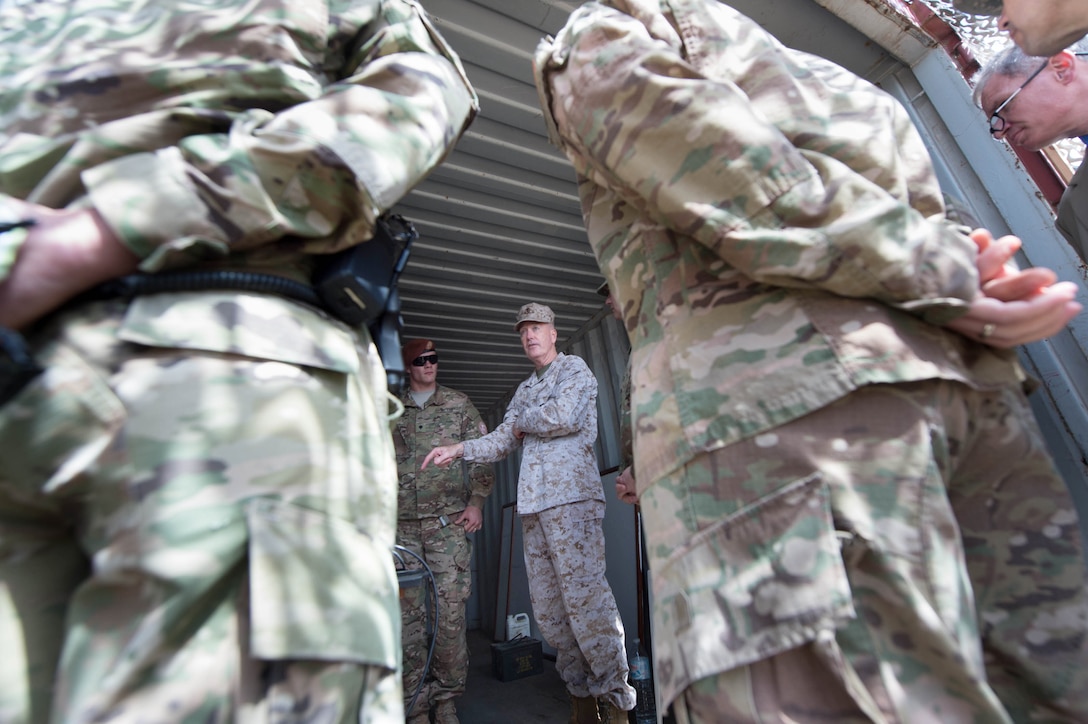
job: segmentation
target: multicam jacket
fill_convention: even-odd
[[[1056,226],[1083,262],[1088,263],[1088,196],[1088,165],[1082,164],[1077,170],[1061,198],[1057,211]]]
[[[148,273],[169,269],[244,269],[308,281],[315,257],[370,240],[376,220],[443,161],[478,110],[478,100],[457,58],[414,0],[36,0],[0,3],[0,193],[56,208],[94,206]],[[342,484],[308,507],[290,506],[281,514],[272,498],[250,505],[252,587],[263,592],[294,588],[292,596],[253,595],[255,655],[273,660],[319,655],[381,664],[393,670],[400,665],[398,592],[375,585],[365,591],[372,597],[342,607],[328,588],[294,584],[361,569],[379,583],[391,578],[396,498],[392,444],[384,422],[385,390],[369,384],[381,369],[365,331],[351,329],[316,310],[273,295],[226,292],[183,292],[137,297],[109,332],[122,340],[149,346],[239,354],[251,359],[305,366],[345,397],[340,428],[360,461],[359,470],[342,470]],[[0,279],[7,274],[15,249],[0,237]],[[363,537],[373,540],[373,559],[357,560]],[[321,540],[323,549],[312,559],[309,543]],[[363,421],[350,414],[360,408],[367,413]]]
[[[406,388],[399,396],[405,407],[404,414],[393,424],[393,438],[399,474],[398,519],[408,520],[460,513],[468,504],[482,509],[486,498],[493,488],[494,475],[489,464],[467,464],[467,478],[464,465],[455,465],[445,468],[430,466],[425,470],[419,470],[424,457],[434,447],[476,438],[486,433],[486,427],[476,409],[466,394],[438,384],[434,393],[421,409]]]
[[[486,436],[463,443],[465,460],[491,462],[504,459],[521,445],[522,453],[517,495],[517,511],[519,515],[529,515],[560,505],[587,500],[605,501],[594,445],[597,437],[597,380],[584,361],[579,357],[560,353],[541,375],[534,373],[519,385],[499,426]],[[515,437],[514,428],[525,433],[523,440]]]
[[[478,101],[458,60],[413,0],[227,0],[211,3],[194,0],[151,0],[135,6],[126,0],[47,0],[2,4],[0,20],[0,192],[56,208],[92,203],[147,271],[209,264],[261,270],[308,281],[312,257],[370,239],[377,219],[441,162],[478,110]]]
[[[554,40],[541,41],[533,66],[551,136],[575,166],[588,235],[631,337],[635,472],[642,485],[654,482],[698,455],[796,419],[868,384],[944,378],[982,387],[1018,382],[1023,377],[1012,354],[982,346],[939,326],[962,313],[978,292],[975,244],[945,218],[941,193],[922,139],[897,101],[829,61],[783,47],[763,29],[725,4],[700,0],[609,0],[581,5]]]

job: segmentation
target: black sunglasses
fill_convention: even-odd
[[[437,352],[433,352],[426,355],[419,356],[412,360],[411,365],[418,367],[422,367],[428,364],[437,365],[438,361],[438,357]]]

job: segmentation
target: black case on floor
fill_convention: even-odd
[[[509,641],[491,644],[493,671],[495,677],[501,681],[510,681],[541,673],[543,669],[542,664],[542,645],[540,640],[526,637],[519,637]]]

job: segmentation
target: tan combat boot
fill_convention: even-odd
[[[438,701],[435,709],[434,724],[460,724],[456,711],[455,705],[452,699],[446,699]]]
[[[605,700],[599,700],[600,722],[603,724],[628,724],[629,721],[628,712]]]
[[[600,719],[596,699],[592,697],[578,697],[571,695],[572,711],[571,713],[570,724],[600,724]]]

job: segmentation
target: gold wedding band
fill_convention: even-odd
[[[980,334],[980,339],[986,339],[990,337],[995,333],[996,329],[996,325],[992,323],[987,323],[983,325]]]

